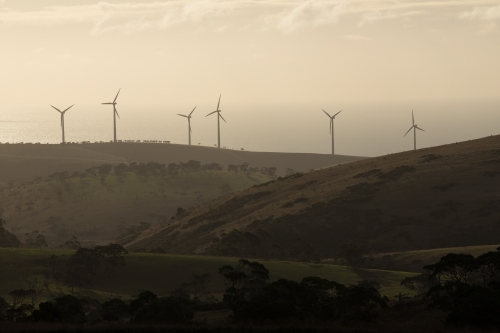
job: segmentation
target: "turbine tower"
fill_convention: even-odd
[[[178,114],[179,116],[186,117],[188,120],[188,133],[189,141],[189,145],[191,145],[191,131],[192,133],[190,122],[191,116],[194,111],[195,111],[196,107],[195,105],[195,107],[188,116],[180,114]]]
[[[217,120],[218,118],[218,148],[220,148],[220,119],[224,120],[224,122],[226,122],[225,120],[220,113],[221,111],[219,108],[220,103],[221,95],[220,95],[217,107],[217,110],[212,112],[205,116],[207,117],[212,114],[217,113],[218,115]]]
[[[69,107],[63,111],[61,111],[55,107],[51,105],[49,105],[61,114],[61,119],[62,137],[62,142],[64,145],[65,141],[65,133],[64,122],[64,118],[65,112],[69,110],[73,105]]]
[[[337,115],[341,112],[343,111],[341,110],[332,116],[329,115],[326,111],[322,109],[325,114],[330,118],[330,133],[332,137],[332,155],[334,155],[334,120]]]
[[[122,88],[120,88],[113,102],[105,103],[100,103],[102,104],[109,105],[113,105],[114,112],[113,113],[114,134],[114,142],[116,142],[116,117],[117,115],[119,119],[120,118],[118,113],[116,109],[116,101],[121,89]]]
[[[408,131],[406,133],[404,137],[413,129],[414,131],[414,150],[416,150],[416,129],[418,129],[422,131],[426,131],[420,128],[415,124],[413,110],[412,111],[412,125]]]

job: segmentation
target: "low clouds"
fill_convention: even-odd
[[[469,19],[492,20],[500,20],[500,4],[496,6],[486,7],[475,7],[473,10],[466,12],[461,13],[459,17],[463,19]]]
[[[303,27],[314,27],[323,25],[336,23],[346,6],[347,1],[316,1],[310,0],[298,3],[296,6],[290,6],[277,15],[269,16],[267,19],[268,23],[274,25],[280,30],[286,33],[289,33],[297,30]]]
[[[372,23],[377,21],[393,19],[408,18],[413,16],[420,15],[424,13],[424,11],[401,11],[403,12],[387,11],[383,12],[379,11],[374,11],[364,15],[358,25],[360,27],[364,26],[365,24]]]
[[[115,3],[101,2],[89,5],[57,6],[45,7],[39,10],[25,11],[6,9],[0,10],[0,22],[7,24],[59,24],[73,22],[89,22],[93,24],[92,33],[99,34],[109,31],[116,30],[127,32],[138,30],[155,29],[166,29],[185,22],[198,23],[206,17],[216,17],[230,14],[236,3],[231,1],[177,1],[142,3]]]
[[[228,26],[240,29],[250,26],[263,30],[273,29],[285,33],[292,33],[301,29],[312,29],[319,26],[334,25],[340,21],[342,17],[347,16],[358,21],[358,28],[384,20],[394,20],[427,15],[448,17],[451,11],[454,17],[470,19],[495,20],[500,18],[500,7],[497,0],[448,0],[438,1],[410,0],[406,1],[380,0],[375,1],[371,0],[193,0],[183,1],[117,2],[112,3],[103,1],[94,4],[57,6],[42,6],[43,0],[38,0],[31,10],[13,8],[15,2],[7,2],[0,0],[0,24],[31,24],[44,25],[85,23],[91,25],[91,34],[100,34],[111,31],[131,32],[152,29],[167,29],[182,24],[188,24],[200,26],[209,26],[210,31],[221,31],[220,28]],[[74,0],[70,3],[78,3],[78,0]],[[241,26],[236,26],[235,21]]]
[[[368,41],[373,39],[371,38],[359,35],[345,35],[341,38],[348,40],[357,41]]]

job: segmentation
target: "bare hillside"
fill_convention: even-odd
[[[144,248],[163,247],[166,251],[176,253],[205,253],[225,255],[284,257],[330,257],[336,254],[340,244],[351,242],[372,251],[395,251],[498,243],[500,231],[500,135],[476,140],[368,159],[275,180],[204,204],[188,212],[188,216],[167,225],[145,231],[137,240],[124,244],[130,248]]]

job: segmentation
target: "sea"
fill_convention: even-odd
[[[316,102],[259,104],[240,104],[236,103],[225,105],[221,114],[227,122],[221,121],[221,146],[227,149],[272,152],[293,152],[331,154],[331,141],[329,119],[321,109],[333,114],[343,109],[334,121],[335,154],[373,157],[413,149],[413,131],[404,136],[412,124],[412,109],[415,117],[415,123],[425,131],[417,131],[417,149],[470,140],[500,134],[500,98],[497,99],[469,100],[364,101],[351,101],[321,104]],[[146,106],[125,104],[118,104],[117,135],[118,140],[153,140],[168,141],[173,144],[188,144],[188,120],[176,114],[189,114],[193,106],[184,105]],[[56,144],[61,142],[60,114],[48,105],[4,105],[0,105],[0,143],[45,143]],[[113,112],[111,106],[96,104],[76,105],[65,114],[66,142],[109,142],[113,137]],[[201,106],[196,109],[191,120],[193,145],[213,147],[217,142],[217,115],[206,116],[214,108]],[[58,105],[61,110],[67,105]]]

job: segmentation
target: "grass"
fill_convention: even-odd
[[[226,190],[238,191],[269,180],[268,176],[256,174],[250,176],[226,171],[201,171],[199,172],[180,172],[176,175],[140,177],[133,173],[129,173],[120,178],[113,175],[105,176],[103,182],[100,176],[80,178],[74,177],[60,181],[41,181],[28,183],[16,188],[7,189],[0,192],[2,215],[7,222],[7,227],[19,237],[32,230],[36,229],[45,236],[50,245],[57,246],[63,243],[73,235],[77,236],[81,241],[93,241],[99,243],[104,243],[112,241],[129,226],[145,222],[155,225],[161,223],[167,226],[171,216],[175,215],[178,207],[187,208],[222,195],[221,186],[225,186]]]
[[[253,250],[261,258],[277,247],[286,255],[294,252],[293,243],[297,239],[312,245],[321,258],[334,258],[339,251],[339,245],[350,242],[373,253],[496,244],[500,230],[500,199],[499,195],[500,177],[495,171],[500,161],[500,135],[460,143],[422,149],[362,160],[310,172],[297,176],[287,177],[200,205],[187,217],[174,221],[171,226],[144,232],[142,236],[124,245],[134,248],[163,247],[172,253],[210,253],[217,239],[221,240],[233,229],[258,235],[267,234]],[[247,198],[254,198],[233,209],[232,204]],[[246,245],[235,249],[242,253]],[[261,245],[264,241],[271,245],[267,248]],[[235,253],[231,247],[225,254]]]
[[[219,297],[224,291],[223,279],[218,275],[217,270],[224,265],[237,265],[237,258],[198,256],[151,254],[143,254],[131,253],[126,256],[127,266],[114,275],[98,277],[90,290],[80,292],[90,294],[96,297],[108,298],[114,295],[121,295],[125,297],[135,295],[144,290],[150,290],[160,295],[167,295],[172,291],[180,286],[182,282],[189,281],[193,274],[210,273],[212,277],[208,290]],[[381,293],[388,296],[393,296],[401,292],[408,292],[399,286],[400,281],[414,273],[359,269],[335,265],[280,261],[257,260],[269,268],[271,281],[283,278],[299,281],[304,277],[311,276],[317,276],[349,285],[364,279],[373,280],[379,282],[381,286]],[[49,257],[53,255],[69,257],[74,252],[70,251],[50,249],[39,250],[31,249],[7,249],[1,248],[0,253],[0,295],[5,297],[9,291],[20,288],[26,288],[26,281],[30,276],[39,275],[46,269]],[[52,285],[50,290],[57,291],[56,286]]]
[[[432,249],[400,252],[382,253],[376,254],[371,257],[375,260],[369,263],[370,267],[383,267],[388,269],[392,269],[406,271],[413,271],[417,272],[421,271],[423,266],[435,263],[439,261],[441,257],[442,257],[449,253],[459,253],[470,254],[476,257],[482,254],[492,251],[496,251],[499,245],[482,245],[480,246],[474,246],[456,247]],[[384,255],[387,259],[387,255],[391,257],[390,262],[384,261]]]

